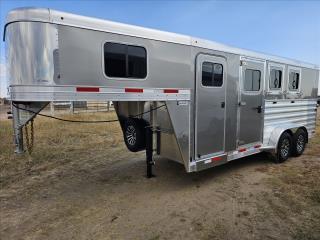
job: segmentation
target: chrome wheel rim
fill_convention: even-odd
[[[280,150],[281,154],[283,157],[287,157],[289,153],[290,149],[290,143],[289,139],[284,139],[282,142]]]
[[[299,135],[297,140],[297,144],[296,146],[297,150],[299,153],[303,151],[304,145],[304,141],[305,143],[304,137],[303,135]]]
[[[126,137],[127,141],[130,145],[134,145],[136,142],[136,131],[134,127],[132,126],[128,126],[126,130]]]

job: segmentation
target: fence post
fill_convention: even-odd
[[[50,103],[50,111],[52,117],[54,114],[54,105],[52,100]]]
[[[74,102],[72,100],[70,103],[70,113],[74,113],[74,104],[73,106]]]

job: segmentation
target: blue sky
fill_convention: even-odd
[[[208,0],[204,1],[199,0],[189,1],[178,0],[168,1],[124,1],[81,0],[75,1],[69,0],[63,1],[47,0],[37,1],[31,0],[27,1],[17,0],[0,0],[0,28],[3,29],[7,12],[14,8],[27,6],[40,7],[47,7],[63,11],[137,25],[199,37],[220,42],[234,46],[314,63],[320,65],[320,1],[212,1]],[[4,43],[1,41],[0,74],[0,92],[2,96],[6,93],[5,60]]]

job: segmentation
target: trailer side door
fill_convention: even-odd
[[[195,140],[196,158],[204,158],[202,157],[218,154],[224,152],[225,126],[225,108],[226,102],[225,98],[227,65],[225,58],[216,56],[200,54],[197,58],[196,65],[196,119]]]
[[[263,124],[263,88],[264,84],[265,62],[257,60],[251,60],[243,58],[241,59],[240,76],[240,82],[239,86],[240,90],[239,109],[238,141],[238,146],[250,144],[258,143],[262,142]]]

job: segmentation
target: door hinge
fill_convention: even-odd
[[[240,60],[240,66],[246,66],[247,64],[244,60]]]

